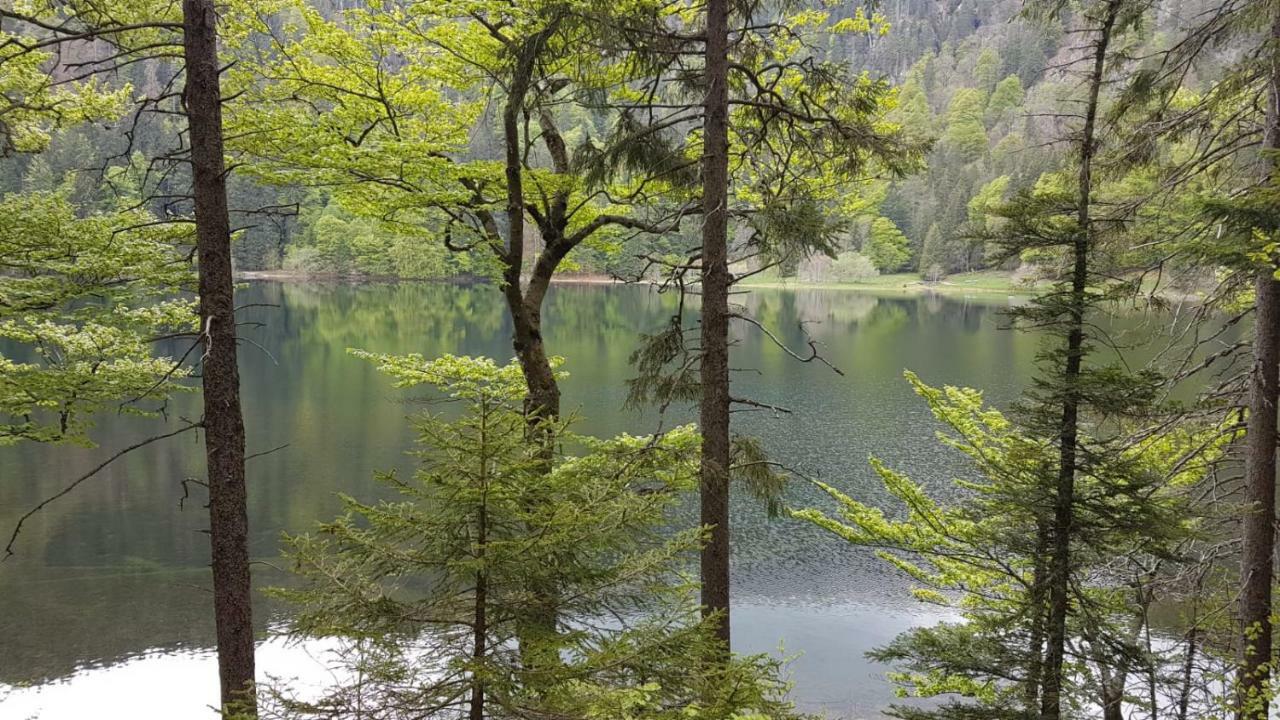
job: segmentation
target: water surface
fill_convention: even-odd
[[[26,524],[14,558],[0,566],[0,718],[208,718],[216,693],[204,513],[200,488],[182,481],[200,476],[202,447],[189,436],[135,452]],[[258,586],[280,581],[275,563],[281,531],[299,531],[338,512],[337,492],[370,498],[384,491],[371,479],[375,471],[411,467],[405,453],[413,441],[404,417],[414,411],[413,394],[396,391],[368,363],[349,356],[348,347],[393,353],[511,355],[509,325],[495,289],[426,284],[322,285],[255,283],[239,293],[248,336],[241,362],[249,453],[279,449],[249,461],[251,540]],[[744,413],[735,416],[735,429],[761,436],[775,456],[873,503],[886,500],[866,462],[872,453],[930,485],[942,486],[964,466],[935,440],[936,425],[900,375],[909,367],[929,383],[980,386],[997,407],[1012,403],[1028,379],[1038,344],[1034,335],[1004,329],[1009,298],[881,297],[835,290],[758,290],[739,299],[786,342],[803,349],[807,332],[843,376],[818,363],[799,364],[751,328],[735,328],[735,394],[790,408],[792,414]],[[912,624],[935,621],[938,613],[907,598],[905,582],[872,556],[794,521],[770,520],[748,499],[734,499],[734,631],[736,648],[794,654],[795,697],[804,708],[845,717],[871,717],[893,698],[882,667],[867,662],[862,654]],[[621,409],[638,333],[659,330],[670,313],[672,298],[641,287],[564,285],[552,288],[545,321],[549,350],[567,358],[563,405],[584,418],[579,430],[601,435],[654,430],[655,415]],[[109,418],[99,428],[100,449],[21,447],[0,449],[0,526],[6,535],[17,516],[116,449],[158,430],[161,421]],[[271,643],[261,652],[261,670],[312,682],[325,677],[316,650]],[[822,503],[810,488],[796,486],[789,497],[794,506]],[[258,617],[264,629],[288,610],[263,602]],[[181,399],[169,409],[171,417],[191,412],[193,399]],[[665,423],[688,420],[693,414],[680,408]]]

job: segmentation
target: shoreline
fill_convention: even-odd
[[[1045,288],[1044,284],[1014,284],[1010,275],[978,271],[974,273],[952,275],[946,280],[928,282],[911,273],[883,275],[868,281],[842,282],[817,282],[770,279],[748,280],[737,286],[743,290],[809,290],[855,292],[860,294],[905,297],[939,296],[950,297],[973,297],[991,300],[1003,297],[1012,300],[1027,300]],[[491,283],[489,279],[476,276],[459,276],[440,278],[407,278],[398,276],[343,274],[319,274],[277,270],[249,270],[235,272],[235,281],[255,281],[328,284],[429,283],[465,286]],[[655,286],[654,282],[631,283],[598,272],[555,276],[551,281],[552,285],[579,286],[638,285]],[[1174,292],[1166,290],[1156,294],[1167,302],[1197,304],[1203,300],[1202,294],[1191,292]]]
[[[899,295],[924,295],[929,294],[950,295],[971,294],[994,295],[1004,294],[1011,297],[1028,296],[1034,293],[1034,289],[996,286],[967,285],[960,283],[941,281],[932,283],[902,275],[900,284],[894,281],[898,276],[883,276],[880,282],[818,282],[779,280],[760,280],[743,282],[739,287],[746,289],[765,289],[876,292]],[[489,279],[473,276],[461,276],[438,278],[408,278],[391,275],[380,275],[309,273],[279,270],[247,270],[235,272],[236,281],[304,282],[357,284],[366,283],[434,283],[458,285],[487,284]],[[619,285],[638,284],[653,285],[657,283],[631,283],[606,275],[593,273],[555,276],[551,281],[554,285]]]
[[[433,278],[411,278],[392,275],[349,274],[333,273],[308,273],[280,270],[244,270],[234,272],[235,281],[305,282],[358,284],[367,283],[430,283],[458,285],[488,284],[490,280],[477,276],[460,276]],[[551,283],[556,284],[581,284],[602,285],[626,283],[606,275],[592,274],[553,276]]]

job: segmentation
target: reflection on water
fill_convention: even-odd
[[[128,707],[128,717],[200,717],[217,692],[212,660],[204,510],[197,492],[184,501],[184,479],[199,475],[200,448],[193,439],[180,439],[135,453],[28,523],[12,559],[0,566],[0,717],[81,717],[87,708]],[[249,465],[253,556],[259,586],[281,581],[273,564],[281,531],[298,531],[337,512],[336,491],[367,498],[379,492],[372,472],[406,467],[411,434],[402,419],[413,410],[413,394],[396,391],[367,364],[346,354],[351,346],[379,352],[460,353],[509,357],[509,326],[493,288],[419,284],[357,286],[258,283],[241,292],[247,331],[256,344],[243,349],[242,370],[250,453],[287,445]],[[956,469],[955,457],[938,447],[927,411],[900,377],[908,367],[930,382],[978,386],[999,406],[1011,402],[1026,381],[1036,348],[1035,337],[1002,329],[1005,299],[880,298],[848,292],[770,290],[747,294],[740,301],[787,342],[803,347],[807,332],[844,377],[816,364],[797,364],[749,327],[735,328],[735,392],[795,410],[788,416],[743,412],[736,428],[762,436],[779,457],[872,501],[883,497],[865,461],[871,453],[931,484],[943,484]],[[802,653],[794,666],[797,696],[808,708],[868,717],[891,699],[882,668],[864,662],[861,653],[930,615],[903,595],[903,583],[871,556],[788,520],[768,521],[761,510],[744,501],[735,504],[735,638],[743,649]],[[565,405],[591,421],[578,428],[597,434],[652,431],[658,419],[621,408],[637,333],[661,327],[672,299],[638,287],[558,286],[551,293],[546,323],[550,351],[568,358]],[[155,431],[157,422],[112,418],[101,424],[99,450],[25,447],[0,449],[0,527],[7,533],[17,515],[121,445]],[[269,646],[262,668],[277,675],[299,674],[298,656]],[[796,487],[790,499],[799,505],[820,501],[808,488]],[[284,610],[263,601],[258,617],[264,626]],[[182,398],[170,415],[190,414],[193,399]],[[138,706],[141,699],[156,703],[156,715]],[[136,702],[116,705],[122,693]]]

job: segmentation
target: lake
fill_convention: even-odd
[[[0,718],[212,718],[218,683],[210,646],[213,635],[201,488],[182,481],[199,476],[203,452],[190,436],[136,451],[26,524],[12,559],[0,565]],[[416,410],[413,393],[397,391],[366,362],[348,355],[347,347],[394,353],[510,355],[510,327],[495,288],[424,284],[289,284],[260,282],[240,291],[245,336],[241,364],[249,453],[266,452],[248,465],[255,583],[266,587],[284,578],[276,563],[281,532],[303,530],[338,513],[338,491],[369,499],[385,492],[372,480],[375,471],[412,468],[405,452],[413,442],[405,417]],[[1009,297],[878,296],[843,290],[755,290],[736,299],[783,339],[802,349],[806,330],[843,376],[817,363],[799,364],[750,327],[734,328],[735,394],[790,408],[788,416],[758,412],[735,414],[735,430],[760,436],[776,457],[872,503],[887,500],[866,461],[871,454],[936,488],[966,469],[958,456],[935,441],[937,426],[901,376],[907,367],[930,383],[981,387],[994,405],[1007,408],[1028,381],[1039,342],[1032,333],[1006,329]],[[913,624],[935,622],[942,614],[909,598],[906,582],[872,555],[792,520],[771,520],[746,497],[737,497],[733,507],[734,649],[792,656],[793,695],[802,708],[836,717],[869,718],[894,699],[883,668],[862,655]],[[558,285],[549,297],[545,322],[549,352],[567,357],[563,407],[584,418],[577,430],[598,435],[655,430],[656,415],[622,409],[636,335],[661,328],[674,300],[642,286]],[[7,538],[16,517],[118,448],[157,431],[161,421],[111,417],[98,427],[99,448],[0,447],[0,529]],[[323,683],[323,648],[269,641],[260,653],[259,672]],[[288,610],[263,600],[257,617],[265,634]],[[827,505],[808,486],[796,485],[787,498],[794,506]],[[198,411],[194,398],[178,398],[169,409],[171,421]],[[664,420],[667,425],[694,417],[685,407]]]

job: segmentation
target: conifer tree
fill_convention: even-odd
[[[1128,93],[1135,99],[1155,97],[1151,138],[1187,146],[1167,172],[1166,184],[1180,189],[1195,208],[1178,217],[1184,222],[1160,240],[1195,263],[1214,268],[1222,280],[1207,304],[1214,308],[1225,305],[1235,323],[1253,311],[1253,339],[1221,354],[1229,357],[1246,347],[1251,353],[1249,373],[1213,385],[1205,397],[1233,397],[1227,413],[1244,426],[1240,566],[1237,618],[1239,659],[1232,703],[1238,719],[1267,719],[1274,694],[1273,598],[1275,543],[1277,404],[1280,400],[1280,283],[1277,279],[1276,234],[1280,224],[1275,217],[1276,155],[1280,140],[1280,13],[1271,2],[1228,4],[1186,30],[1185,36],[1132,79]],[[1228,60],[1221,77],[1200,94],[1188,93],[1180,79],[1187,69],[1212,60],[1215,47],[1235,43],[1245,50]]]
[[[755,441],[731,434],[730,415],[734,405],[771,406],[733,395],[730,382],[729,325],[734,320],[759,329],[776,342],[772,332],[728,302],[734,283],[817,252],[835,256],[838,238],[853,215],[865,210],[865,203],[840,191],[863,183],[875,168],[897,176],[918,161],[924,145],[905,137],[900,128],[883,121],[892,108],[887,82],[855,76],[833,63],[821,61],[813,36],[823,32],[869,34],[885,30],[883,19],[858,10],[853,17],[834,21],[825,12],[784,12],[790,8],[751,3],[739,6],[715,0],[693,13],[681,13],[678,6],[652,18],[618,17],[625,50],[647,63],[651,77],[616,107],[645,120],[635,134],[658,137],[677,149],[676,156],[697,156],[701,163],[701,244],[682,253],[646,257],[646,270],[657,268],[662,286],[682,293],[696,286],[700,301],[696,343],[685,326],[683,298],[667,329],[648,337],[632,359],[639,374],[631,383],[630,403],[656,402],[665,408],[672,402],[697,400],[703,437],[701,521],[711,532],[701,563],[704,612],[719,623],[719,636],[728,651],[730,636],[730,478],[737,475],[758,490],[775,493],[782,483]],[[687,122],[702,131],[685,139],[672,131]],[[813,342],[807,356],[788,350],[800,362],[821,361]],[[639,163],[626,157],[621,170]]]
[[[431,360],[357,353],[374,361],[402,387],[426,386],[449,401],[450,413],[431,413],[417,418],[419,469],[413,478],[382,477],[400,499],[371,504],[346,496],[346,514],[306,535],[289,538],[289,551],[303,584],[277,592],[298,606],[291,632],[301,636],[337,637],[343,643],[339,658],[349,680],[335,685],[319,698],[298,698],[282,687],[267,715],[298,718],[401,717],[664,719],[750,717],[793,718],[776,678],[777,664],[762,657],[739,658],[714,671],[698,669],[715,639],[713,628],[701,621],[686,570],[702,539],[701,529],[669,532],[670,513],[696,485],[699,437],[691,426],[677,427],[659,436],[598,439],[573,434],[568,418],[555,419],[558,442],[550,461],[525,441],[527,387],[516,361],[501,367],[487,359],[449,356]],[[539,611],[528,587],[553,587],[560,611],[572,618],[541,641],[561,655],[562,663],[530,667],[524,663],[525,622]]]
[[[963,619],[908,631],[869,655],[896,667],[890,676],[908,697],[948,698],[947,702],[927,707],[895,705],[889,714],[909,720],[1022,719],[1041,717],[1044,678],[1045,566],[1049,561],[1041,528],[1051,521],[1058,452],[1052,439],[986,404],[980,391],[957,387],[933,388],[908,371],[907,380],[942,426],[939,441],[966,458],[968,467],[948,490],[910,478],[874,458],[871,465],[899,506],[887,511],[860,501],[830,483],[816,482],[835,502],[834,513],[812,508],[792,512],[852,543],[878,549],[880,556],[914,581],[917,600],[954,609]],[[1234,435],[1214,426],[1179,429],[1162,435],[1143,432],[1141,423],[1125,424],[1132,432],[1115,439],[1081,436],[1079,443],[1098,457],[1077,475],[1077,507],[1068,627],[1078,654],[1057,687],[1063,708],[1089,708],[1107,718],[1119,718],[1129,677],[1141,668],[1156,678],[1162,659],[1149,656],[1135,628],[1134,582],[1147,580],[1148,569],[1197,532],[1190,489],[1201,484]],[[1160,706],[1148,705],[1133,713],[1162,718]]]
[[[114,71],[136,63],[162,64],[179,57],[182,80],[173,82],[182,91],[135,99],[135,111],[152,110],[182,115],[188,122],[182,145],[170,159],[190,165],[190,189],[179,195],[179,206],[194,229],[199,302],[195,335],[205,407],[198,426],[204,430],[209,499],[214,611],[218,645],[222,711],[254,715],[254,656],[245,479],[245,443],[236,354],[237,335],[231,265],[231,230],[227,203],[218,45],[217,16],[212,0],[186,0],[179,6],[146,2],[105,5],[93,2],[59,1],[0,11],[1,16],[23,30],[6,36],[0,66],[16,69],[13,75],[6,72],[0,86],[16,83],[23,90],[33,89],[32,59],[49,52],[56,57],[37,68],[47,76],[29,102],[8,94],[5,99],[16,107],[13,148],[19,149],[41,135],[41,124],[101,115],[104,107],[118,106],[133,94],[128,85],[96,95]],[[108,52],[74,63],[72,49],[94,40],[103,43]],[[97,96],[88,106],[62,100]],[[156,390],[175,374],[169,371],[157,380]]]

